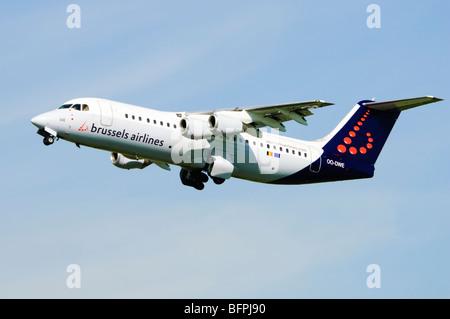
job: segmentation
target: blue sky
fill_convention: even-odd
[[[441,1],[188,1],[76,1],[81,9],[81,29],[69,29],[66,25],[68,2],[42,1],[38,3],[10,2],[0,4],[0,61],[2,164],[0,243],[0,298],[345,298],[450,298],[450,286],[448,177],[449,132],[449,2]],[[288,122],[286,135],[307,140],[318,139],[331,131],[357,101],[364,99],[388,100],[428,95],[438,96],[446,100],[402,113],[377,163],[374,179],[300,186],[267,185],[232,179],[219,186],[208,184],[202,192],[181,185],[176,166],[170,173],[152,166],[142,170],[120,170],[111,165],[108,153],[60,141],[46,148],[29,118],[53,109],[71,98],[93,96],[169,111],[210,109],[274,104],[320,99],[335,103],[309,116],[307,127]],[[78,264],[81,269],[81,289],[69,289],[66,285],[68,264]],[[375,2],[381,9],[381,29],[368,29],[366,7]],[[381,270],[381,288],[368,289],[366,267],[377,263]]]

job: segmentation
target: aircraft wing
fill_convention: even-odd
[[[196,113],[193,114],[212,114],[221,112],[226,113],[226,115],[240,119],[244,124],[258,128],[267,126],[278,129],[281,131],[285,132],[286,130],[282,122],[293,120],[303,125],[307,125],[306,117],[314,114],[310,111],[313,109],[334,104],[320,100],[315,100],[313,101],[300,102],[263,106],[241,108],[237,107],[233,109],[212,111]]]

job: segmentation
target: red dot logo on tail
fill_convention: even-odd
[[[348,145],[352,144],[353,140],[351,139],[356,137],[357,133],[365,123],[364,123],[370,113],[369,109],[363,116],[356,124],[358,124],[353,127],[353,131],[349,131],[348,135],[350,136],[343,139],[344,144],[343,144],[339,144],[336,149],[343,154],[347,152],[347,146],[343,145],[345,144]],[[367,152],[373,148],[373,144],[372,144],[374,140],[370,132],[366,132],[367,141],[365,146],[362,146],[358,148],[353,146],[348,149],[350,154],[355,155],[359,153],[363,155],[367,154]]]
[[[337,146],[337,150],[341,153],[345,153],[347,149],[345,145],[340,144],[340,145]]]

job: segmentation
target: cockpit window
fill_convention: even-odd
[[[83,104],[82,107],[82,111],[89,111],[89,106],[87,104]]]
[[[74,104],[72,107],[72,109],[80,111],[81,109],[81,105],[79,104]]]
[[[61,106],[57,109],[67,109],[71,107],[73,105],[71,104],[65,104]]]

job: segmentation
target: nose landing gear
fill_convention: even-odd
[[[53,144],[54,142],[54,137],[50,135],[48,135],[44,137],[43,141],[44,145],[48,146],[49,145]]]
[[[43,141],[44,145],[48,146],[54,143],[55,140],[55,136],[51,134],[45,130],[43,129],[39,129],[36,133],[44,137]],[[56,131],[55,134],[56,136]]]

